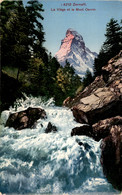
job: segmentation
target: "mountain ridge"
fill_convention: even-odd
[[[70,65],[74,67],[76,73],[81,77],[83,77],[85,74],[87,69],[88,69],[92,72],[93,72],[93,68],[94,58],[97,57],[97,53],[95,52],[91,52],[89,48],[87,47],[86,46],[82,36],[76,31],[71,28],[69,28],[66,32],[66,37],[61,41],[61,45],[59,50],[55,55],[55,56],[60,64],[63,66],[65,65],[66,61],[67,60],[70,64]]]

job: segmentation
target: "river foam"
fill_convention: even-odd
[[[40,98],[26,97],[26,100],[18,100],[13,108],[11,107],[8,111],[4,111],[1,116],[0,145],[0,192],[5,193],[53,193],[57,194],[62,193],[66,193],[81,194],[87,192],[109,192],[114,193],[116,192],[111,185],[107,181],[102,172],[102,168],[100,164],[100,142],[96,142],[92,139],[85,136],[77,136],[71,137],[71,129],[77,126],[81,126],[81,124],[75,122],[72,113],[69,109],[65,108],[57,107],[54,104],[53,99],[48,100],[50,101],[45,102]],[[4,125],[8,117],[10,112],[20,111],[25,109],[30,106],[35,107],[40,107],[46,110],[47,116],[46,120],[39,119],[37,123],[36,128],[32,129],[26,129],[19,131],[17,131],[12,128],[4,127]],[[54,133],[50,133],[46,134],[45,130],[48,124],[49,121],[58,128],[58,132]],[[82,143],[79,145],[78,143]]]

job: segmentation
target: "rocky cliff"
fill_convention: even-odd
[[[122,52],[120,52],[120,53],[109,61],[107,65],[102,68],[102,75],[97,77],[96,78],[88,87],[86,87],[84,91],[80,93],[73,99],[67,98],[64,102],[64,106],[68,106],[69,107],[73,110],[74,116],[79,112],[79,116],[81,111],[85,113],[88,120],[88,121],[91,125],[98,121],[102,119],[105,119],[109,117],[113,117],[122,114]],[[76,120],[79,121],[78,117],[76,117]]]
[[[118,55],[113,58],[109,60],[108,64],[102,68],[102,75],[97,77],[88,87],[86,87],[84,91],[80,93],[73,99],[68,97],[64,102],[64,106],[67,106],[71,108],[76,121],[80,123],[86,123],[86,125],[84,126],[73,128],[71,134],[72,136],[77,135],[85,135],[91,137],[97,141],[102,139],[101,146],[101,162],[103,167],[103,171],[107,178],[113,185],[116,189],[122,190],[122,131],[122,50]]]
[[[66,60],[71,64],[69,65],[73,66],[76,72],[80,77],[84,76],[87,69],[89,69],[92,73],[93,71],[93,66],[94,58],[98,55],[94,52],[91,52],[85,45],[85,43],[82,36],[78,33],[72,29],[68,29],[66,33],[66,37],[61,41],[61,45],[59,50],[55,55],[55,56],[61,65],[64,66],[66,62]]]

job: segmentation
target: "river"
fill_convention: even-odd
[[[49,193],[53,194],[66,193],[70,194],[95,193],[103,192],[110,193],[118,193],[113,188],[111,184],[109,184],[107,180],[103,174],[102,169],[100,162],[100,142],[97,142],[92,139],[85,136],[77,136],[71,137],[71,129],[77,126],[81,126],[81,124],[75,122],[72,113],[69,109],[55,106],[52,98],[46,102],[40,98],[26,97],[25,101],[24,99],[17,100],[14,107],[2,112],[1,118],[0,133],[0,192],[5,193],[33,193],[40,194]],[[10,112],[20,111],[25,109],[30,106],[35,107],[40,107],[46,110],[47,118],[46,120],[39,119],[37,123],[36,128],[32,129],[26,129],[18,131],[12,128],[5,127],[5,123],[7,119]],[[58,131],[55,133],[50,133],[46,134],[45,130],[48,124],[50,122],[57,127]],[[79,142],[83,144],[78,145]]]

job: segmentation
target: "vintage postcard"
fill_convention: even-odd
[[[122,103],[121,99],[122,89],[122,1],[82,0],[54,0],[26,0],[20,1],[4,0],[0,2],[1,22],[0,28],[1,50],[0,97],[0,160],[0,194],[102,194],[119,194],[122,190]]]

